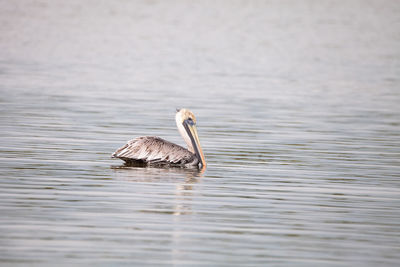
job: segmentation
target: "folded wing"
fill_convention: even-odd
[[[121,159],[128,163],[135,163],[177,165],[197,165],[198,160],[195,154],[180,146],[167,141],[158,137],[146,136],[144,137],[139,137],[129,141],[122,147],[115,151],[112,155],[112,157]]]

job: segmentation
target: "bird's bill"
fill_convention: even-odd
[[[186,121],[184,121],[184,124],[186,131],[190,138],[196,155],[199,159],[200,160],[203,167],[207,166],[206,165],[205,157],[204,156],[200,143],[197,132],[196,126],[193,124]]]

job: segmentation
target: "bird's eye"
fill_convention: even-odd
[[[190,125],[194,125],[195,124],[192,118],[189,117],[187,120]]]

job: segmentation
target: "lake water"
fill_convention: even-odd
[[[131,265],[278,266],[396,266],[400,259],[400,3],[396,1],[76,1],[32,1],[0,1],[0,266],[55,265],[108,266]],[[199,135],[208,164],[206,172],[184,169],[124,168],[121,161],[110,159],[111,153],[130,139],[144,135],[154,135],[184,145],[174,123],[175,108],[187,107],[197,115]]]

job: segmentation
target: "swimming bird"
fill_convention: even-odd
[[[201,147],[196,128],[196,119],[193,113],[187,109],[177,109],[177,112],[175,116],[176,125],[180,133],[187,145],[187,149],[156,136],[144,136],[133,139],[129,141],[123,146],[115,151],[112,155],[113,158],[118,158],[125,161],[127,165],[173,166],[188,167],[201,165],[204,170],[206,164],[204,155]]]

